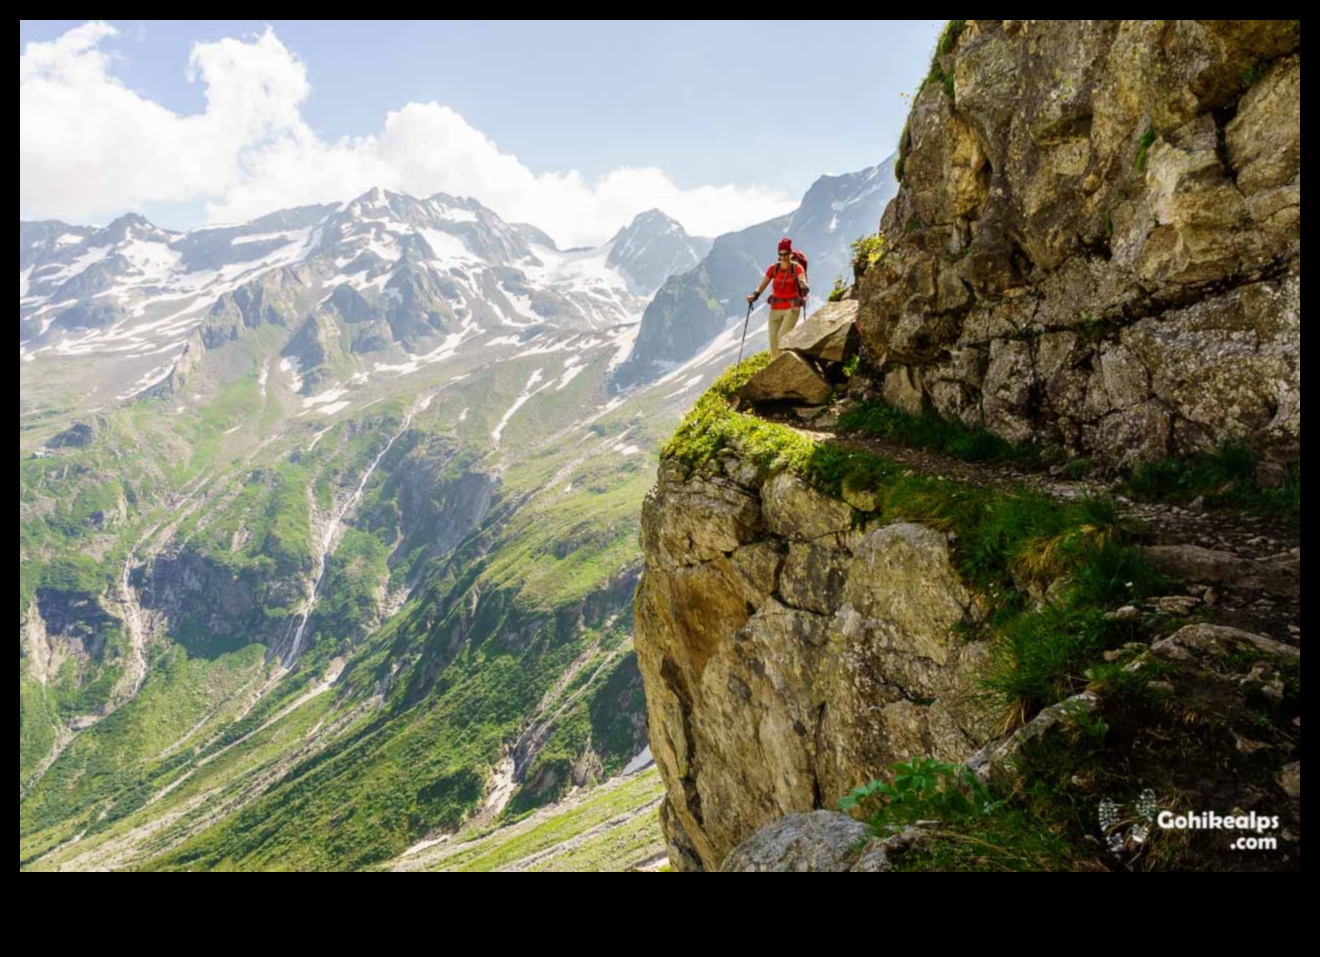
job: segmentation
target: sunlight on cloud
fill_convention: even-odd
[[[682,190],[659,168],[620,168],[592,181],[573,171],[534,173],[449,107],[436,103],[410,103],[386,116],[382,132],[325,143],[304,122],[300,109],[311,91],[306,68],[269,27],[260,37],[195,44],[190,57],[187,78],[205,84],[208,105],[202,113],[182,117],[129,89],[110,73],[111,59],[99,46],[117,33],[109,24],[94,22],[77,27],[52,42],[27,44],[20,58],[20,206],[24,213],[84,222],[153,203],[204,199],[213,220],[238,221],[294,205],[344,200],[376,185],[422,196],[438,192],[475,197],[509,221],[535,223],[566,246],[601,242],[643,209],[662,208],[695,234],[716,235],[790,211],[797,203],[786,194],[754,187],[711,185]]]

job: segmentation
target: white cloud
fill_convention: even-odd
[[[796,202],[781,192],[754,187],[712,185],[683,190],[658,168],[622,168],[591,181],[576,172],[533,172],[449,107],[434,103],[410,103],[386,116],[382,132],[329,143],[316,136],[300,115],[310,91],[306,68],[269,28],[260,37],[195,44],[186,75],[205,84],[207,104],[203,113],[180,116],[130,90],[110,73],[111,59],[99,46],[117,32],[107,24],[93,21],[47,43],[28,43],[20,57],[20,209],[34,215],[86,222],[156,202],[204,200],[214,220],[237,221],[293,205],[348,199],[375,185],[423,196],[440,191],[474,197],[510,221],[533,222],[567,245],[600,242],[644,209],[660,207],[697,234],[716,235],[792,210]]]

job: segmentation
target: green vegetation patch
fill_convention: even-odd
[[[873,510],[858,515],[865,522],[915,522],[952,534],[957,567],[966,582],[980,592],[986,612],[981,638],[991,642],[993,663],[984,678],[985,691],[1002,710],[1006,729],[1016,727],[1039,711],[1087,687],[1089,670],[1103,663],[1103,653],[1132,638],[1126,627],[1105,617],[1105,612],[1162,592],[1171,584],[1149,566],[1121,524],[1112,501],[1088,498],[1067,502],[1021,488],[998,489],[914,473],[889,459],[829,442],[817,442],[790,428],[736,412],[729,403],[743,383],[769,360],[763,353],[721,377],[698,402],[662,454],[694,470],[710,462],[725,448],[736,448],[765,472],[789,470],[826,495],[874,502]],[[890,416],[889,410],[870,409],[863,416],[895,430],[926,427],[926,422]],[[937,437],[959,434],[930,425]]]
[[[885,780],[875,780],[857,789],[841,801],[838,807],[867,821],[877,837],[886,838],[920,822],[928,837],[904,853],[895,855],[892,862],[898,871],[1013,872],[1053,872],[1097,869],[1084,857],[1078,856],[1062,822],[1016,795],[1002,795],[981,782],[968,769],[921,758],[891,766]]]
[[[1214,452],[1185,458],[1156,461],[1138,466],[1125,484],[1126,493],[1138,500],[1187,504],[1201,497],[1208,507],[1235,506],[1261,513],[1282,516],[1300,522],[1300,461],[1282,466],[1279,487],[1267,488],[1260,484],[1260,459],[1247,444],[1230,444]]]
[[[1147,166],[1150,150],[1158,137],[1152,125],[1148,126],[1139,140],[1138,149],[1134,162],[1134,171],[1139,174],[1144,173]]]
[[[851,243],[851,249],[855,274],[860,275],[876,264],[883,258],[885,251],[885,239],[881,233],[860,237]]]
[[[840,419],[840,428],[844,431],[885,439],[907,447],[927,449],[943,453],[968,462],[1012,463],[1027,467],[1039,466],[1040,448],[1036,445],[1011,443],[985,430],[971,428],[958,421],[946,418],[931,410],[912,414],[877,401],[860,403]]]
[[[556,870],[582,870],[587,862],[599,869],[613,869],[603,865],[607,862],[615,867],[634,863],[650,855],[646,851],[662,852],[658,814],[650,810],[637,816],[637,811],[663,796],[663,785],[656,771],[652,770],[636,776],[619,785],[602,789],[569,808],[547,814],[544,820],[523,824],[456,847],[434,864],[434,869],[464,871],[494,871],[589,835],[589,839],[536,865],[535,869]],[[627,821],[618,832],[608,826],[621,818]]]

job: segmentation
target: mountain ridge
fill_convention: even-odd
[[[661,440],[700,388],[733,359],[738,344],[717,339],[669,374],[615,396],[608,384],[630,348],[647,301],[636,284],[701,250],[666,217],[645,213],[602,247],[562,251],[544,231],[505,223],[475,201],[370,191],[347,203],[289,209],[255,221],[174,234],[131,216],[98,231],[60,223],[20,224],[20,866],[28,869],[359,868],[394,858],[416,843],[527,812],[622,771],[645,746],[640,681],[631,647],[631,596],[638,568],[637,518]]]

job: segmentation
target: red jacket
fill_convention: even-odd
[[[800,264],[794,263],[792,273],[788,270],[781,270],[777,263],[769,268],[766,273],[766,278],[773,279],[771,293],[772,307],[778,304],[786,308],[790,308],[801,305],[801,291],[798,284],[799,280],[805,277],[805,273]]]

